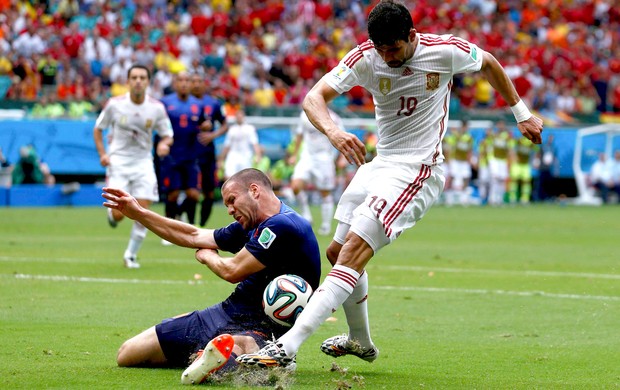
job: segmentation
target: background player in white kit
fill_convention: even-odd
[[[262,156],[262,151],[259,144],[258,135],[255,126],[246,122],[245,112],[240,108],[235,115],[236,120],[234,124],[230,125],[223,144],[223,148],[220,157],[220,166],[223,161],[225,179],[229,178],[236,173],[244,169],[252,167],[253,163],[258,162]]]
[[[535,143],[541,143],[542,120],[532,115],[522,101],[499,62],[491,55],[469,42],[451,35],[422,34],[415,30],[409,10],[401,4],[383,0],[375,6],[368,16],[368,30],[370,39],[349,52],[334,69],[322,78],[305,97],[303,107],[310,120],[350,162],[361,166],[340,199],[335,216],[339,223],[332,242],[327,250],[327,257],[334,266],[290,330],[273,343],[254,353],[239,356],[237,360],[244,365],[269,366],[286,365],[294,358],[300,346],[339,306],[343,305],[350,333],[329,338],[321,345],[322,352],[335,357],[351,354],[370,362],[375,360],[379,353],[370,336],[367,307],[368,278],[364,268],[376,252],[393,241],[422,218],[441,193],[445,182],[440,164],[443,160],[441,144],[448,122],[448,110],[453,74],[480,71],[511,107],[523,135]],[[329,115],[326,103],[359,84],[373,94],[378,131],[377,157],[363,166],[365,146],[355,135],[338,128]]]
[[[338,156],[338,152],[326,137],[312,125],[306,114],[302,111],[296,131],[296,137],[290,163],[295,165],[291,181],[291,187],[296,196],[298,205],[301,210],[301,215],[312,223],[312,217],[309,206],[308,195],[305,190],[311,184],[319,191],[321,198],[321,223],[318,233],[322,235],[328,235],[331,231],[331,222],[334,212],[334,201],[332,193],[336,184],[336,169],[335,160]],[[344,126],[340,117],[330,109],[330,116],[339,127],[344,130]],[[301,153],[298,152],[301,146]]]
[[[101,165],[106,167],[106,180],[108,186],[125,190],[135,197],[143,207],[148,208],[152,202],[159,200],[157,179],[155,173],[152,154],[153,144],[153,132],[155,131],[161,138],[156,147],[156,153],[160,158],[168,155],[173,139],[173,132],[169,118],[162,103],[145,94],[150,81],[150,71],[143,65],[133,65],[128,71],[129,93],[110,99],[96,121],[94,131],[94,138]],[[138,268],[137,255],[148,230],[138,222],[134,222],[128,245],[124,253],[124,265],[129,268]],[[113,228],[125,217],[117,210],[108,209],[108,222]],[[103,130],[109,128],[107,152],[103,140]]]

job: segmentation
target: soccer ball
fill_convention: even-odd
[[[302,278],[298,276],[290,274],[275,277],[266,287],[263,294],[263,306],[265,314],[276,323],[287,327],[291,327],[308,302],[313,292],[312,287]]]

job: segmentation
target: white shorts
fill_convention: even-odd
[[[455,180],[466,180],[470,179],[472,175],[472,171],[471,166],[468,161],[458,160],[449,160],[449,170],[451,177]]]
[[[488,165],[484,166],[479,167],[478,172],[478,181],[481,182],[488,182],[490,179],[490,171]]]
[[[507,180],[509,173],[507,160],[492,159],[489,160],[489,169],[492,179],[497,180]]]
[[[302,180],[307,183],[312,183],[319,190],[326,190],[330,191],[335,188],[336,174],[335,162],[332,158],[324,159],[313,159],[309,156],[302,156],[296,165],[291,178],[293,180],[297,179]]]
[[[227,178],[229,178],[236,173],[244,169],[252,167],[252,155],[247,156],[236,154],[227,154],[224,164],[224,173]]]
[[[142,200],[148,200],[154,202],[159,201],[158,188],[158,184],[152,160],[136,160],[138,161],[119,163],[112,163],[107,167],[106,174],[106,180],[107,186],[122,189],[128,192],[137,199]]]
[[[337,207],[334,218],[342,223],[351,225],[350,229],[364,239],[376,253],[380,248],[395,240],[403,231],[414,226],[416,222],[422,218],[429,209],[439,198],[443,190],[445,182],[442,168],[438,166],[432,167],[420,164],[387,162],[377,157],[370,162],[361,166],[355,176],[342,195]],[[333,237],[338,242],[343,243],[340,237]]]

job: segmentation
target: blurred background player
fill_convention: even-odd
[[[614,190],[614,163],[610,160],[605,152],[599,152],[597,161],[592,166],[588,174],[588,184],[600,197],[604,205],[609,202],[609,193]]]
[[[467,120],[463,119],[459,127],[453,130],[447,141],[450,146],[450,151],[449,170],[451,178],[451,189],[446,194],[446,201],[448,205],[457,204],[466,205],[470,203],[470,192],[469,185],[472,175],[472,168],[471,164],[474,140],[469,132]]]
[[[170,154],[161,161],[161,178],[166,189],[165,215],[169,218],[175,219],[185,213],[189,224],[194,224],[196,207],[200,194],[198,187],[199,170],[196,157],[198,138],[200,127],[204,121],[202,102],[190,94],[190,75],[186,72],[181,72],[175,75],[173,83],[174,93],[164,96],[162,100],[172,124],[175,141],[170,150]],[[184,198],[180,206],[178,203],[181,190],[184,194]]]
[[[239,109],[234,116],[236,120],[234,124],[230,125],[224,141],[223,149],[220,155],[220,162],[223,162],[224,170],[224,178],[227,179],[237,172],[250,167],[259,162],[262,156],[262,152],[259,143],[256,127],[246,122],[244,109]]]
[[[334,211],[334,199],[332,193],[336,184],[336,166],[335,161],[339,152],[334,148],[328,138],[314,127],[303,110],[299,118],[293,150],[291,157],[291,164],[296,164],[291,179],[291,186],[296,198],[302,216],[312,223],[312,216],[309,205],[308,189],[313,188],[319,192],[321,200],[321,223],[318,233],[322,235],[328,235],[331,230],[331,223]],[[344,126],[340,117],[333,111],[329,110],[330,115],[339,128],[344,130]]]
[[[199,225],[203,228],[210,217],[215,197],[214,193],[217,183],[217,170],[216,151],[214,143],[215,139],[226,133],[228,129],[228,125],[226,121],[226,117],[223,112],[221,102],[216,98],[207,93],[207,88],[206,81],[201,74],[195,73],[191,75],[191,91],[192,95],[201,100],[203,105],[205,121],[198,136],[197,153],[197,157],[200,174],[200,187],[203,198],[201,203]]]
[[[540,163],[539,170],[539,176],[535,183],[535,192],[537,201],[547,201],[553,198],[554,194],[554,182],[558,167],[558,154],[554,142],[554,138],[553,134],[549,134],[545,142],[540,145],[539,156]]]
[[[485,132],[485,134],[478,146],[477,163],[476,161],[477,171],[477,185],[480,204],[486,204],[488,201],[490,182],[491,178],[489,164],[489,160],[492,153],[493,132],[493,128],[489,127]]]
[[[145,93],[150,81],[150,71],[143,65],[134,65],[129,68],[127,75],[129,92],[110,99],[96,121],[93,133],[96,147],[102,166],[106,167],[106,180],[108,185],[125,190],[136,198],[142,207],[149,208],[152,202],[159,200],[158,187],[152,156],[154,131],[161,137],[156,146],[156,156],[163,157],[168,156],[173,140],[173,132],[169,117],[163,104]],[[124,265],[129,268],[138,268],[137,255],[148,230],[138,222],[134,221],[128,245],[124,253]],[[108,209],[108,221],[111,227],[116,227],[118,222],[124,218],[123,214],[117,210]],[[103,130],[109,128],[107,150],[103,140]]]
[[[496,128],[492,136],[492,150],[489,162],[489,170],[491,176],[489,196],[489,204],[494,205],[500,205],[504,203],[504,198],[506,193],[507,181],[509,177],[509,171],[508,160],[510,144],[512,137],[504,121],[497,121]]]
[[[522,204],[527,204],[531,201],[532,187],[532,159],[538,150],[538,145],[534,145],[529,140],[522,138],[511,140],[510,157],[510,170],[509,174],[510,178],[509,191],[509,201],[512,205],[518,201]]]

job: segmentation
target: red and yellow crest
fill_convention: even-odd
[[[426,89],[427,91],[431,91],[437,89],[439,86],[440,77],[439,73],[428,73],[430,74],[426,74]]]

